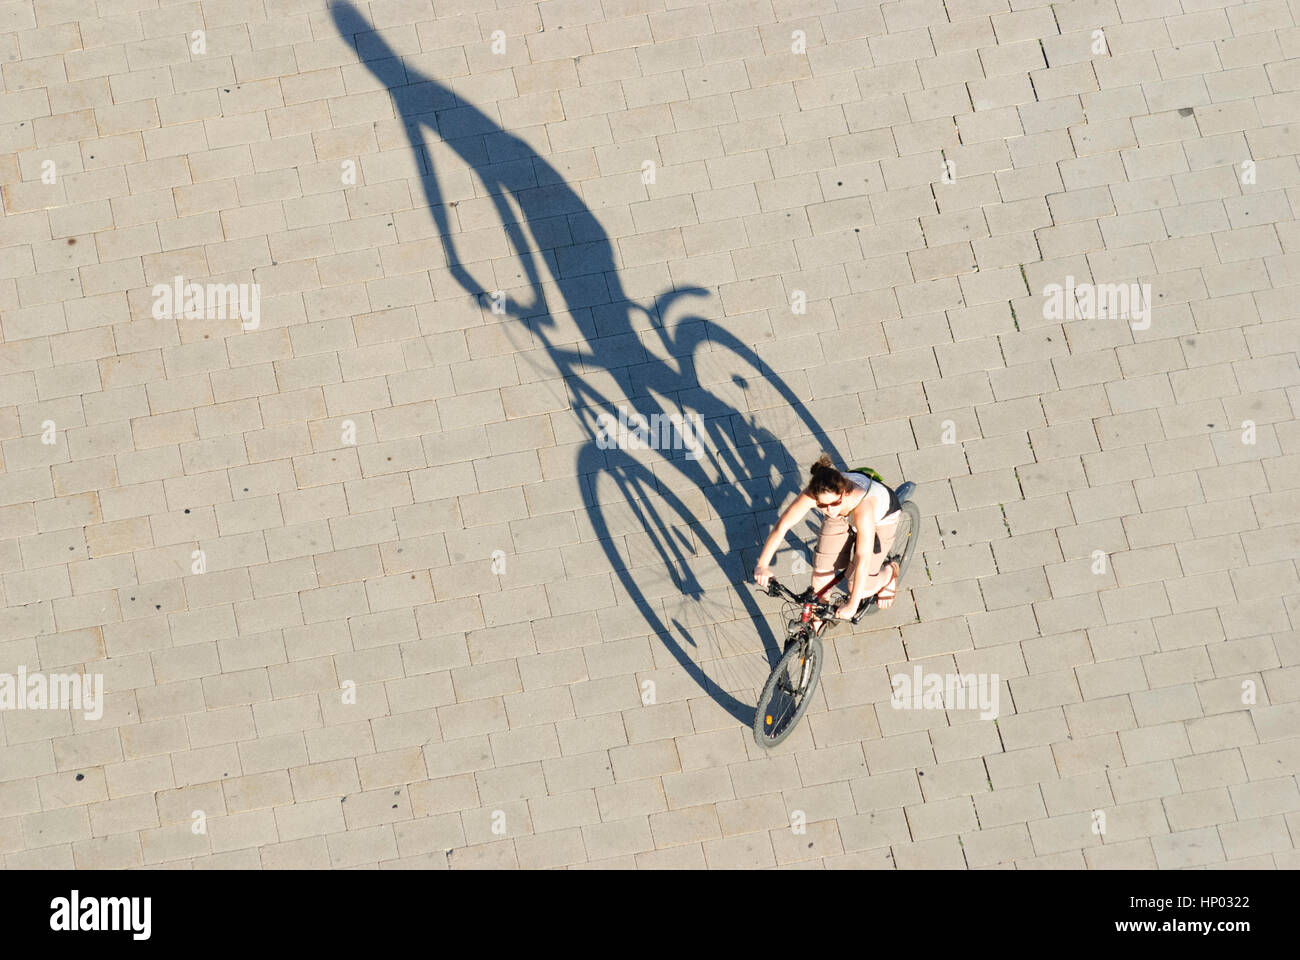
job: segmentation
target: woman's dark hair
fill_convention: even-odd
[[[817,501],[824,494],[829,494],[837,496],[850,492],[854,486],[851,481],[847,480],[832,464],[832,460],[828,454],[823,453],[810,469],[810,481],[804,492]]]

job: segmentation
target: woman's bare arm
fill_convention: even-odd
[[[754,572],[755,582],[764,587],[772,572],[768,566],[780,544],[789,530],[802,519],[815,504],[815,499],[802,492],[781,515],[776,526],[769,535],[765,542]]]

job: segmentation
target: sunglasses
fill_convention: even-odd
[[[838,506],[842,503],[844,496],[842,493],[837,499],[828,503],[824,503],[818,500],[817,505],[823,509],[832,508]]]

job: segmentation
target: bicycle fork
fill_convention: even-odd
[[[807,636],[802,635],[794,639],[799,645],[799,657],[798,680],[797,684],[793,682],[795,678],[791,675],[792,671],[790,667],[786,667],[786,678],[792,684],[788,687],[792,694],[796,694],[803,690],[807,682],[812,663],[811,650],[811,645]]]
[[[800,675],[797,690],[802,692],[808,683],[809,675],[812,668],[812,659],[809,649],[802,649],[800,657]]]

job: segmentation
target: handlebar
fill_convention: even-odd
[[[803,605],[812,605],[812,611],[819,619],[828,620],[832,619],[837,606],[826,601],[817,599],[810,586],[801,595],[795,593],[772,577],[766,589],[755,584],[755,588],[770,596],[777,597],[783,596],[790,601]],[[870,607],[873,598],[869,597],[864,599],[858,609],[849,621],[857,625]],[[822,589],[827,590],[840,581],[837,579]]]
[[[816,612],[833,611],[834,607],[826,601],[816,599],[811,587],[807,588],[802,594],[796,594],[780,582],[773,576],[769,581],[767,588],[755,586],[756,588],[770,596],[777,597],[782,596],[791,601],[802,605],[811,604]]]

